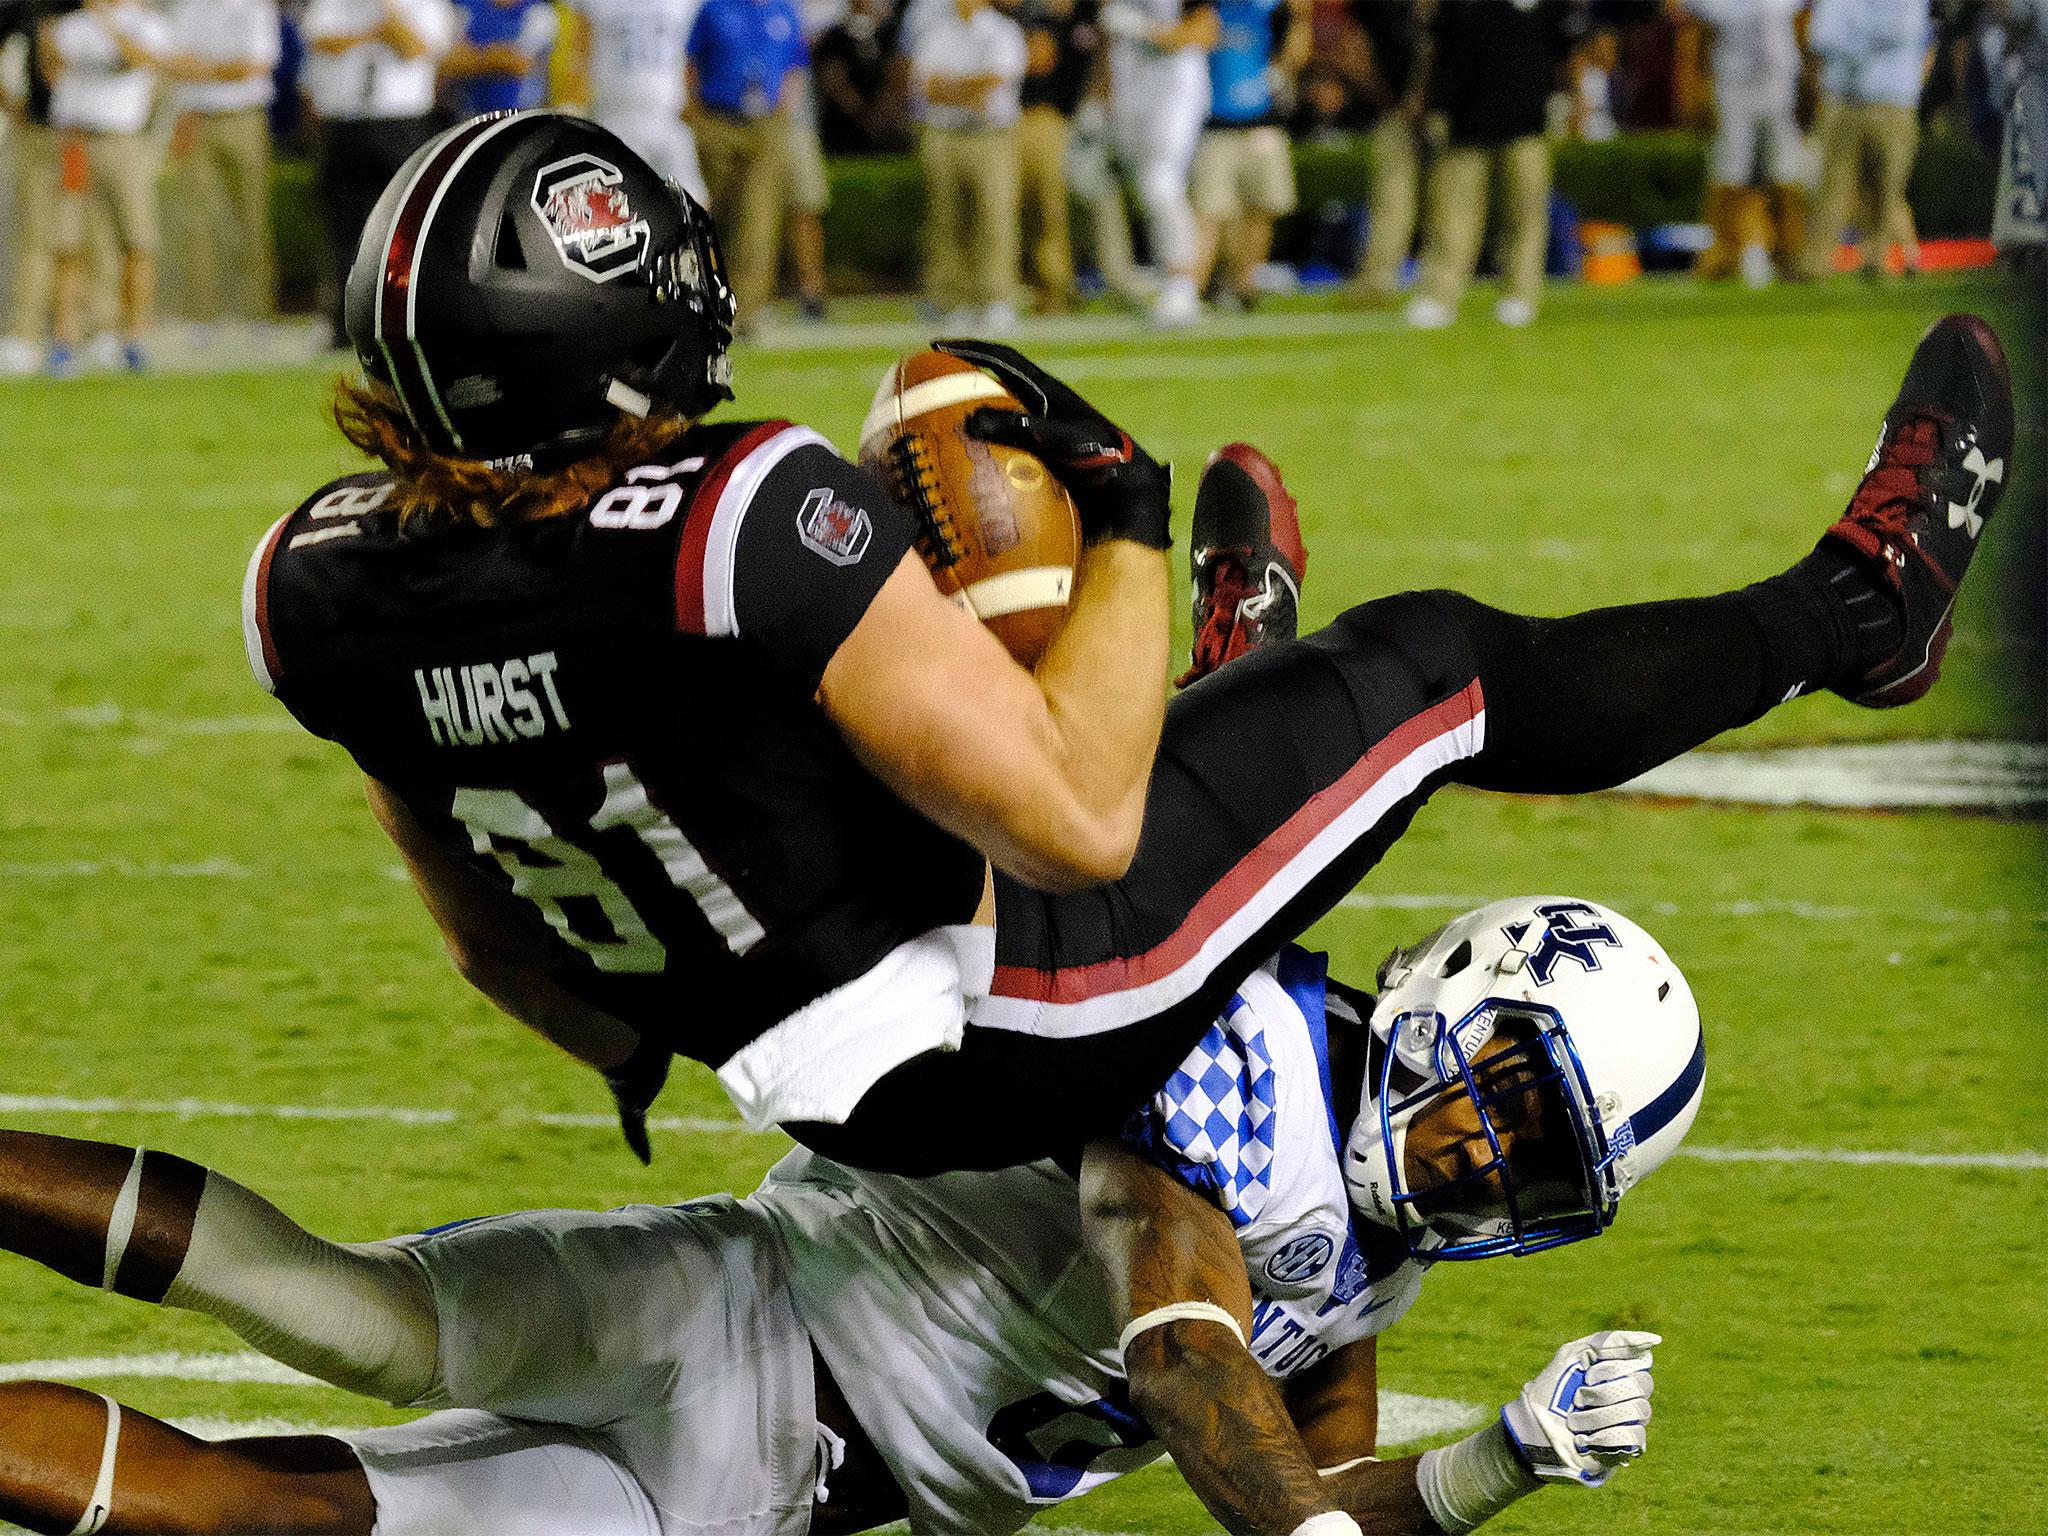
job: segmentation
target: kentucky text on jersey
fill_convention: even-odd
[[[496,662],[413,670],[413,676],[431,739],[439,746],[472,746],[514,742],[541,736],[551,725],[566,732],[571,726],[555,683],[556,653],[550,650]]]

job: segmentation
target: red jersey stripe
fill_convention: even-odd
[[[1148,951],[1061,970],[998,965],[990,995],[1030,1002],[1070,1004],[1133,989],[1161,979],[1194,959],[1207,939],[1244,907],[1326,828],[1361,799],[1393,768],[1431,741],[1467,726],[1483,712],[1483,696],[1477,679],[1450,698],[1408,719],[1379,741],[1340,778],[1311,799],[1208,890],[1174,932]]]
[[[675,580],[677,631],[701,635],[707,632],[705,609],[705,562],[712,525],[720,498],[733,474],[750,455],[793,424],[782,420],[764,422],[745,433],[709,468],[690,503],[679,543]]]

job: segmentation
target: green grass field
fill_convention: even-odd
[[[1651,1454],[1600,1496],[1550,1492],[1500,1519],[1500,1531],[2005,1532],[2033,1527],[2048,1459],[2044,1013],[2048,1013],[2048,862],[2038,821],[1495,797],[1448,791],[1316,939],[1350,976],[1470,900],[1551,889],[1608,901],[1649,924],[1688,971],[1709,1023],[1709,1096],[1691,1141],[1701,1148],[2030,1155],[2015,1166],[1676,1159],[1597,1245],[1441,1271],[1380,1352],[1387,1387],[1493,1405],[1575,1334],[1621,1324],[1665,1333]],[[314,483],[353,464],[322,416],[323,373],[0,386],[0,742],[1,1124],[158,1145],[224,1169],[330,1236],[364,1239],[482,1212],[747,1190],[783,1142],[703,1129],[665,1133],[643,1172],[604,1124],[542,1124],[538,1115],[602,1115],[602,1088],[494,1015],[453,978],[339,751],[299,734],[248,678],[237,590],[252,541]],[[1208,449],[1243,435],[1275,456],[1301,496],[1312,556],[1305,608],[1313,622],[1374,593],[1441,584],[1537,613],[1726,588],[1780,569],[1803,552],[1853,488],[1918,330],[1946,308],[1988,308],[2026,371],[2040,361],[1998,289],[1932,280],[1907,288],[1711,294],[1673,285],[1559,294],[1536,330],[1509,334],[1482,319],[1426,337],[1359,321],[1246,340],[1134,337],[1036,349],[1181,469],[1184,504]],[[1753,742],[2040,734],[2040,668],[2026,619],[2039,501],[2018,486],[1962,605],[1944,686],[1920,707],[1879,715],[1823,697],[1780,711],[1743,734]],[[240,1348],[212,1323],[75,1290],[18,1261],[0,1259],[0,1362]],[[743,353],[739,411],[799,416],[848,447],[890,346]],[[358,1425],[396,1416],[324,1388],[166,1379],[94,1380],[152,1413]],[[1087,1531],[1180,1532],[1214,1528],[1169,1470],[1156,1468],[1046,1517]],[[167,1114],[138,1106],[181,1098],[237,1104],[448,1109],[427,1122]],[[686,1118],[730,1116],[708,1074],[678,1072],[661,1109]],[[2041,396],[2030,391],[2018,457],[2039,487]],[[110,1100],[101,1111],[31,1106],[40,1098]]]

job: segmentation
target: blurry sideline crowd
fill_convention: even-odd
[[[551,104],[593,116],[709,207],[721,231],[744,330],[788,287],[799,318],[825,316],[825,156],[916,150],[924,176],[924,305],[950,328],[1002,333],[1026,310],[1059,314],[1079,303],[1083,271],[1164,327],[1258,302],[1276,222],[1296,208],[1293,143],[1355,144],[1370,163],[1369,222],[1345,301],[1403,310],[1418,328],[1451,324],[1492,228],[1502,324],[1535,319],[1548,244],[1553,144],[1632,128],[1699,127],[1713,131],[1702,275],[1811,278],[1834,272],[1843,231],[1858,230],[1864,263],[1920,264],[1905,188],[1924,116],[1950,110],[2001,151],[2022,184],[1999,206],[2040,235],[2048,0],[560,0],[0,0],[0,77],[11,273],[0,373],[146,365],[161,231],[172,233],[180,310],[200,324],[269,316],[274,306],[270,157],[279,150],[312,157],[326,254],[324,287],[333,340],[341,345],[340,282],[379,192],[406,157],[442,125],[488,110]]]

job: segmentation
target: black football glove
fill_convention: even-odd
[[[622,1134],[629,1148],[643,1165],[651,1165],[651,1148],[647,1125],[647,1113],[665,1085],[674,1053],[670,1049],[643,1036],[641,1042],[627,1059],[602,1075],[615,1100]]]
[[[971,339],[936,340],[935,348],[983,369],[998,378],[1025,407],[1023,412],[982,406],[967,417],[964,428],[973,437],[1027,451],[1041,459],[1072,496],[1086,542],[1122,537],[1161,550],[1169,549],[1170,471],[1068,386],[1005,344]]]

